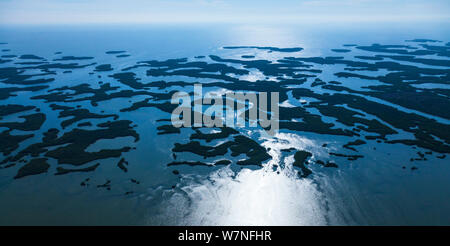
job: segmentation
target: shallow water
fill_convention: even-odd
[[[129,225],[413,225],[450,224],[450,189],[448,157],[440,159],[435,151],[424,161],[409,162],[410,158],[417,158],[417,151],[428,152],[426,148],[366,140],[367,144],[356,146],[357,152],[342,148],[343,144],[359,138],[283,129],[273,138],[265,134],[261,128],[236,128],[241,135],[249,137],[265,148],[271,158],[260,167],[235,165],[246,155],[232,156],[228,153],[220,158],[232,160],[233,164],[225,166],[166,166],[173,161],[173,143],[188,143],[193,129],[181,129],[181,133],[158,135],[159,119],[167,119],[170,115],[154,107],[145,107],[131,112],[119,112],[123,108],[145,99],[148,95],[136,95],[129,97],[99,101],[96,107],[88,100],[72,102],[55,102],[59,105],[80,106],[98,114],[118,114],[120,120],[131,120],[141,139],[137,142],[130,136],[99,140],[85,150],[91,152],[128,146],[137,148],[121,154],[129,163],[126,172],[117,167],[118,158],[106,158],[93,161],[86,165],[101,163],[94,172],[79,172],[62,175],[53,175],[59,166],[71,168],[68,164],[58,164],[55,159],[49,158],[50,169],[45,173],[13,180],[21,164],[0,170],[0,224]],[[2,101],[2,105],[16,104],[37,106],[46,116],[46,120],[34,136],[20,143],[17,153],[28,145],[41,141],[44,132],[51,128],[58,128],[62,133],[77,128],[77,122],[63,129],[57,111],[50,109],[51,102],[29,97],[50,93],[51,89],[88,83],[93,88],[100,88],[99,81],[130,90],[127,86],[108,76],[142,61],[186,58],[190,61],[204,61],[216,64],[208,55],[217,55],[223,58],[244,60],[241,55],[255,56],[252,60],[265,60],[275,62],[286,57],[314,57],[341,56],[348,60],[360,55],[374,55],[370,52],[341,46],[347,44],[370,45],[374,43],[416,45],[405,40],[422,38],[442,40],[441,46],[450,41],[450,31],[437,23],[376,25],[367,23],[342,26],[293,25],[289,26],[131,26],[13,27],[9,26],[0,28],[0,41],[9,43],[1,46],[12,50],[1,54],[33,54],[50,60],[66,55],[95,57],[91,60],[72,61],[81,64],[98,63],[85,68],[73,69],[72,73],[63,73],[66,69],[59,69],[56,75],[48,75],[41,78],[57,78],[47,88],[36,92],[21,92]],[[347,66],[313,64],[313,68],[323,70],[317,77],[324,81],[339,81],[341,86],[358,91],[371,91],[367,86],[384,85],[381,81],[355,78],[340,78],[333,75]],[[339,168],[327,168],[320,165],[307,165],[313,174],[305,178],[298,177],[298,168],[293,166],[294,152],[281,151],[290,148],[312,152],[311,160],[332,160],[338,164]],[[210,83],[218,79],[181,76],[146,76],[147,66],[131,70],[145,83],[159,80]],[[449,119],[365,95],[368,100],[388,105],[403,112],[414,113],[448,126]],[[244,46],[303,47],[301,52],[286,53],[255,49],[224,49],[223,46]],[[276,76],[267,76],[257,69],[248,69],[250,74],[234,76],[241,80],[258,84],[262,80],[277,81]],[[294,88],[307,88],[318,94],[334,94],[338,91],[311,85],[315,78],[307,78],[306,83],[290,86]],[[365,119],[376,119],[399,132],[386,139],[414,138],[413,134],[394,127],[376,116],[363,112]],[[335,123],[333,128],[352,129],[333,117],[323,115],[315,108],[307,108],[308,112],[320,115],[323,122]],[[214,162],[214,158],[203,158],[193,153],[176,153],[178,160]],[[316,98],[302,97],[300,101],[289,93],[287,106],[301,107],[302,101],[315,102]],[[448,84],[432,84],[423,82],[412,86],[422,89],[440,88],[448,92]],[[359,159],[350,162],[346,158],[329,156],[329,152],[364,155]],[[88,74],[99,64],[111,64],[113,71]],[[1,122],[14,122],[27,112],[3,116]],[[120,58],[104,52],[113,50],[125,51],[131,56]],[[93,126],[82,129],[96,129],[95,125],[113,118],[88,119]],[[387,75],[387,70],[361,72],[369,76]],[[157,93],[168,93],[167,88],[150,87],[144,90]],[[169,91],[176,90],[193,91],[190,86],[171,86]],[[337,53],[330,50],[340,48],[351,49],[351,53]],[[205,92],[227,88],[219,86],[204,87]],[[110,191],[97,186],[111,180]],[[246,69],[242,64],[222,62],[232,67]],[[215,146],[226,140],[216,139],[207,145]],[[431,59],[449,60],[448,57],[426,56]],[[81,94],[70,99],[82,99],[90,94]],[[6,62],[0,67],[21,66]],[[40,69],[26,69],[27,73],[37,73]],[[16,86],[0,82],[1,88]],[[88,187],[79,185],[89,177]],[[435,67],[414,63],[421,68]],[[10,134],[20,134],[24,131],[15,130]],[[179,170],[180,175],[173,175],[173,169]],[[195,56],[207,56],[201,60]]]

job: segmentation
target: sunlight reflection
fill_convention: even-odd
[[[271,147],[270,153],[273,159],[266,164],[261,169],[255,170],[244,168],[237,172],[233,171],[229,166],[220,169],[212,173],[206,178],[195,179],[196,176],[184,175],[181,192],[177,192],[167,201],[166,212],[171,213],[178,212],[178,215],[173,223],[184,225],[322,225],[327,224],[328,211],[325,197],[318,189],[317,185],[310,179],[298,179],[297,171],[292,168],[293,158],[281,158],[281,149],[293,147],[300,149],[313,149],[316,145],[314,141],[291,134],[278,134],[276,138],[265,141],[262,145]],[[273,172],[273,167],[283,161],[285,168]]]

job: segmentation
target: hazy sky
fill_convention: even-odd
[[[284,22],[351,21],[431,21],[435,20],[450,21],[450,0],[270,0],[133,0],[0,0],[0,24],[60,24],[71,23],[75,24],[90,23],[146,23],[179,22],[183,23],[196,22],[206,23],[211,22]]]

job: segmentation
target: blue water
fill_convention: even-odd
[[[316,157],[326,156],[320,146],[325,142],[330,144],[330,148],[338,149],[352,138],[301,132],[286,131],[277,136],[281,141],[260,137],[250,129],[247,134],[266,147],[270,147],[272,160],[262,168],[204,167],[176,167],[183,173],[180,179],[165,165],[170,162],[172,143],[190,139],[188,132],[184,131],[179,135],[156,135],[156,120],[168,115],[154,108],[143,108],[137,111],[120,113],[120,118],[131,119],[136,125],[142,141],[133,144],[131,137],[104,141],[91,148],[131,145],[137,149],[124,155],[131,166],[126,174],[116,167],[117,160],[101,160],[102,165],[93,173],[78,173],[56,176],[51,172],[16,180],[12,179],[18,168],[0,169],[0,224],[131,225],[381,225],[411,225],[450,224],[450,166],[447,159],[430,159],[413,172],[401,168],[416,151],[405,145],[368,143],[357,148],[366,157],[354,162],[342,162],[337,169],[327,169],[319,166],[311,167],[315,175],[305,180],[293,175],[293,156],[281,157],[279,149],[297,147],[314,152]],[[213,54],[234,58],[244,55],[253,55],[260,59],[275,60],[287,55],[253,50],[223,50],[222,46],[245,45],[305,48],[296,55],[301,57],[320,56],[346,56],[346,53],[334,53],[329,49],[342,48],[342,44],[370,45],[374,43],[403,44],[407,39],[422,38],[450,41],[450,29],[438,23],[394,24],[353,23],[355,24],[318,26],[314,25],[262,26],[253,25],[131,26],[9,26],[0,28],[0,42],[7,42],[11,54],[32,54],[48,58],[56,58],[55,52],[76,56],[93,56],[98,64],[110,63],[117,70],[134,65],[138,61],[171,59]],[[30,104],[40,107],[47,115],[47,121],[35,137],[22,143],[21,147],[40,139],[45,130],[58,126],[57,112],[52,112],[45,102],[28,99],[34,93],[24,92],[1,103]],[[97,82],[96,75],[88,77],[91,67],[68,74],[58,74],[58,78],[49,88]],[[130,100],[136,102],[145,98],[138,96],[131,99],[116,99],[100,102],[98,109],[85,102],[76,103],[95,112],[103,110],[111,114]],[[82,187],[78,184],[88,176],[96,185],[108,179],[114,180],[112,191],[100,190],[95,187]],[[104,53],[109,50],[123,50],[132,56],[118,59]],[[323,66],[322,80],[332,80],[335,68]],[[281,174],[271,171],[273,165],[283,162],[287,167]],[[348,88],[361,88],[362,81],[348,81]],[[167,78],[143,78],[143,83]],[[106,74],[101,77],[106,82],[115,83]],[[139,185],[128,182],[131,177],[140,181]],[[135,192],[129,196],[122,196],[130,188]],[[145,69],[137,69],[136,74],[145,75]],[[364,51],[356,51],[350,55],[364,55]],[[52,161],[50,170],[55,170],[57,163]],[[89,120],[96,123],[102,120]],[[376,145],[377,151],[371,151]],[[170,189],[175,184],[177,189]]]

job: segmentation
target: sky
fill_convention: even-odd
[[[354,22],[375,21],[450,21],[450,0],[270,0],[132,0],[0,0],[0,24],[50,24],[125,23],[210,23],[221,22],[226,23],[253,22],[286,23],[301,22],[343,22],[350,21]]]

